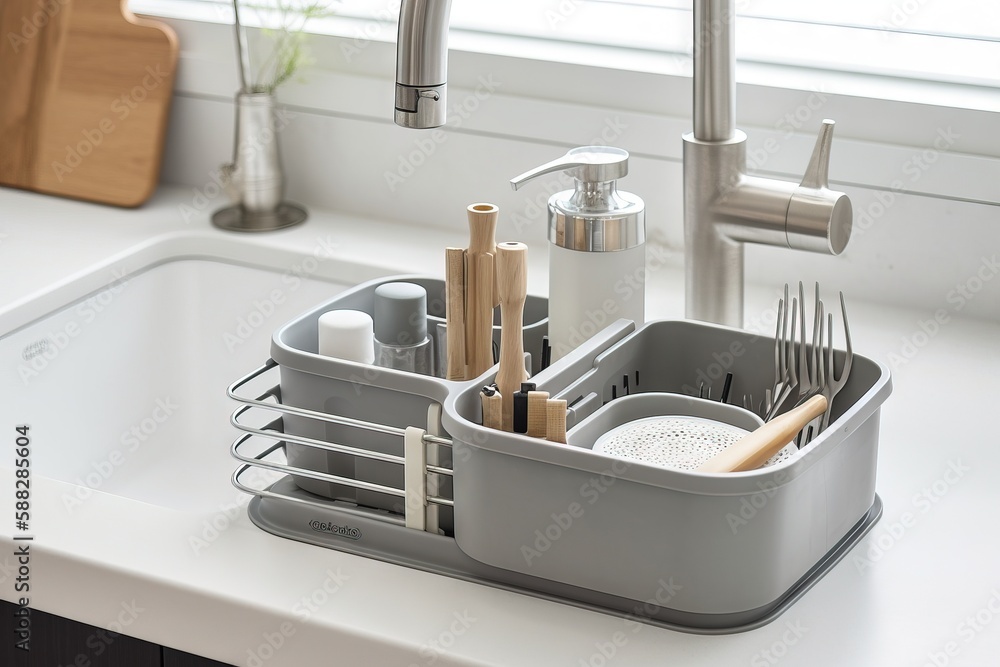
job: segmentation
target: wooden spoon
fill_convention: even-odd
[[[824,413],[827,407],[827,399],[822,395],[816,395],[801,405],[771,420],[745,436],[733,445],[700,466],[697,472],[736,472],[757,469],[791,441],[800,430],[816,417]]]

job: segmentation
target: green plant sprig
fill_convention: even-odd
[[[262,34],[269,38],[273,45],[268,56],[261,65],[248,74],[247,93],[272,93],[281,85],[290,79],[303,67],[311,62],[307,54],[306,45],[308,36],[304,29],[310,21],[329,17],[335,14],[330,5],[338,0],[320,0],[309,2],[286,0],[272,0],[268,2],[244,2],[233,0],[235,6],[238,1],[240,9],[252,9],[260,19],[265,13],[276,18],[277,27],[267,27],[265,21],[260,21]],[[240,48],[248,48],[247,44]]]

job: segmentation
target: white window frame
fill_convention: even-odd
[[[958,83],[938,83],[891,76],[871,76],[742,62],[738,63],[737,122],[749,135],[748,149],[762,156],[759,173],[795,178],[802,172],[821,118],[830,116],[838,122],[831,166],[831,182],[877,189],[903,190],[908,193],[1000,206],[1000,92],[996,88]],[[561,145],[577,145],[612,115],[621,115],[631,127],[643,127],[644,145],[627,147],[634,153],[670,161],[681,161],[681,134],[690,130],[690,65],[686,58],[640,50],[557,42],[452,29],[450,36],[449,88],[453,105],[475,92],[486,75],[501,83],[485,109],[456,123],[455,130]],[[317,26],[309,46],[318,64],[306,72],[308,84],[283,86],[279,96],[286,104],[320,113],[391,121],[395,23],[338,16]],[[219,8],[201,4],[193,18],[186,18],[199,3],[180,4],[177,0],[131,0],[133,10],[165,18],[181,36],[181,67],[177,87],[179,94],[224,98],[234,89],[236,79],[231,26]]]

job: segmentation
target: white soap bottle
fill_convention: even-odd
[[[565,171],[574,178],[575,189],[555,193],[548,201],[548,238],[550,243],[548,335],[554,361],[571,351],[609,324],[620,318],[635,320],[637,327],[644,322],[645,242],[644,201],[636,195],[616,190],[616,181],[628,174],[628,152],[622,149],[603,146],[587,146],[572,149],[563,157],[533,169],[510,180],[514,189],[539,176],[557,171]]]

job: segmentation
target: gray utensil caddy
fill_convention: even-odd
[[[566,445],[482,428],[478,389],[495,375],[496,366],[479,379],[460,383],[318,357],[314,324],[321,313],[334,307],[368,309],[378,280],[361,285],[283,326],[272,338],[272,362],[230,387],[230,395],[243,403],[233,421],[247,433],[232,446],[242,464],[233,483],[254,496],[249,515],[261,527],[277,535],[611,613],[636,616],[667,627],[702,633],[734,632],[765,624],[794,602],[866,534],[882,512],[875,485],[880,407],[892,389],[886,367],[856,354],[850,381],[836,400],[830,427],[792,459],[762,470],[722,475],[680,472],[617,459],[591,451],[593,438],[578,438],[573,427],[623,390],[622,377],[629,376],[630,392],[696,393],[700,381],[715,382],[718,391],[727,370],[734,373],[732,396],[758,391],[773,381],[773,338],[692,321],[651,321],[636,331],[634,323],[620,319],[575,351],[533,377],[539,389],[572,402]],[[401,433],[409,427],[420,429],[440,458],[427,461],[423,474],[439,483],[425,501],[439,510],[440,534],[405,527],[409,520],[405,493],[383,493],[336,483],[358,475],[366,482],[403,489]],[[239,413],[266,405],[238,395],[237,387],[275,364],[281,368],[280,406],[267,408],[283,414],[266,430],[241,425]],[[264,490],[242,485],[239,476],[253,465],[290,474]],[[346,443],[392,460],[364,460],[324,449],[322,443]],[[263,436],[278,443],[253,457],[239,453],[247,439]],[[544,320],[525,330],[526,350],[539,350]],[[382,434],[342,424],[343,418],[392,427]],[[400,277],[426,285],[432,304],[441,292],[440,281]],[[273,463],[273,453],[285,449],[289,464]]]

